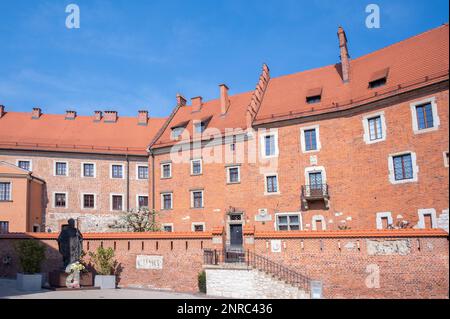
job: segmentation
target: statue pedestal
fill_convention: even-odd
[[[67,288],[66,285],[66,280],[69,275],[63,271],[53,271],[49,273],[49,283],[51,288],[57,288],[74,289],[72,288]],[[80,285],[81,289],[86,288],[94,288],[93,273],[91,272],[81,272],[80,275]]]

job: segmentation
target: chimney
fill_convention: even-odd
[[[218,87],[220,87],[220,96],[221,114],[223,115],[227,113],[230,103],[228,92],[229,88],[224,84],[222,84]]]
[[[200,96],[192,98],[191,97],[191,102],[193,109],[193,111],[200,111],[200,110],[202,106],[202,97]]]
[[[118,116],[117,111],[105,111],[104,122],[107,123],[115,123],[117,120]]]
[[[0,105],[0,118],[2,118],[5,113],[5,107],[2,105]]]
[[[340,51],[340,55],[342,72],[342,78],[344,83],[345,83],[349,82],[350,64],[349,59],[350,59],[347,46],[347,40],[345,32],[341,26],[338,29],[338,35]]]
[[[177,99],[177,106],[181,107],[186,106],[187,102],[186,98],[180,94],[178,92],[176,97]]]
[[[102,111],[94,111],[94,122],[100,122],[102,118]]]
[[[68,120],[73,120],[75,119],[77,115],[76,111],[68,110],[67,109],[65,119]]]
[[[32,109],[32,119],[39,119],[42,114],[41,108],[37,107],[36,107]]]
[[[138,110],[138,125],[141,125],[146,126],[148,123],[148,111],[144,110],[140,110],[139,112]]]

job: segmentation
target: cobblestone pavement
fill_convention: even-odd
[[[141,289],[125,289],[103,290],[89,290],[67,291],[53,291],[44,289],[38,292],[26,292],[17,290],[15,286],[16,284],[15,280],[4,279],[0,279],[0,299],[201,299],[208,298],[207,296],[200,294],[180,293],[165,291]]]

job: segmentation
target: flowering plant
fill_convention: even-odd
[[[82,264],[78,262],[74,262],[76,263],[72,263],[69,268],[71,272],[77,271],[81,271],[85,269],[85,266]]]

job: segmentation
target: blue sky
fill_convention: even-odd
[[[273,77],[338,62],[339,54],[336,32],[339,25],[343,26],[347,34],[351,56],[356,57],[448,22],[448,0],[409,1],[391,0],[387,1],[329,0],[304,1],[294,0],[164,0],[74,0],[70,1],[54,0],[0,0],[0,73],[0,102],[10,111],[30,111],[32,107],[39,106],[47,113],[64,113],[66,109],[73,109],[84,115],[90,115],[95,110],[114,109],[121,115],[135,116],[138,109],[149,109],[151,116],[167,116],[174,106],[176,93],[180,92],[188,98],[201,95],[207,100],[215,98],[219,95],[218,84],[225,83],[230,87],[231,94],[253,90],[258,79],[262,63],[268,63]],[[365,27],[365,6],[371,3],[378,4],[381,10],[381,29],[369,29]],[[66,29],[65,22],[67,15],[64,8],[71,3],[78,4],[81,12],[81,29]]]

